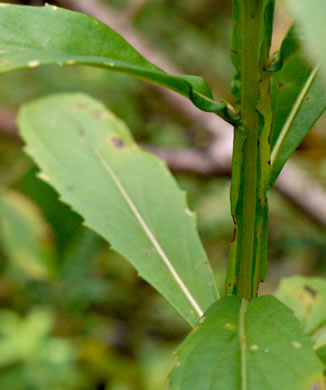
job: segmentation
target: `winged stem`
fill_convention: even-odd
[[[234,0],[233,62],[237,71],[236,80],[239,84],[235,91],[241,114],[241,126],[235,128],[231,193],[231,202],[232,212],[235,224],[235,237],[231,249],[226,286],[226,292],[248,300],[257,295],[258,284],[264,274],[264,259],[266,255],[267,203],[265,186],[269,175],[269,133],[271,120],[269,98],[269,77],[264,71],[269,52],[274,4],[274,0]]]

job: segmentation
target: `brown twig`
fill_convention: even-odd
[[[287,163],[281,172],[275,184],[275,188],[284,195],[299,208],[303,210],[308,214],[310,218],[321,224],[326,225],[326,189],[315,179],[309,176],[301,170],[290,160]]]
[[[140,145],[145,149],[152,153],[162,160],[166,161],[171,171],[176,172],[182,172],[200,175],[203,176],[212,176],[216,175],[223,176],[229,176],[231,173],[231,166],[226,166],[219,163],[216,159],[212,159],[207,150],[202,150],[193,148],[185,149],[170,149],[148,145]]]

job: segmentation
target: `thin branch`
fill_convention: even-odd
[[[140,145],[145,149],[152,153],[162,160],[166,161],[171,171],[176,172],[181,172],[195,174],[203,176],[213,176],[217,175],[222,176],[230,176],[231,172],[231,166],[227,167],[221,164],[219,164],[217,160],[212,159],[206,150],[194,149],[169,149],[147,145]]]
[[[317,222],[326,225],[326,189],[315,179],[309,176],[301,170],[296,167],[295,163],[290,160],[286,164],[282,170],[275,184],[275,188],[285,196],[300,209],[305,210],[306,214],[311,218]]]

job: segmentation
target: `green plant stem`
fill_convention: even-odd
[[[229,282],[232,277],[234,281],[228,284],[227,291],[237,295],[244,299],[249,300],[257,295],[257,290],[254,286],[254,278],[257,273],[255,267],[259,267],[259,255],[256,250],[260,239],[259,235],[257,211],[261,209],[261,198],[259,192],[261,182],[259,161],[260,155],[259,143],[260,129],[260,122],[257,107],[260,95],[260,83],[262,76],[262,45],[264,30],[264,10],[265,0],[238,0],[237,4],[239,13],[235,32],[238,44],[241,49],[238,70],[240,76],[241,128],[236,129],[235,143],[241,142],[241,147],[235,144],[235,153],[239,153],[236,158],[238,162],[234,166],[233,186],[237,187],[239,194],[233,204],[234,216],[236,224],[235,255],[229,267]],[[239,136],[239,132],[244,132],[243,137]]]
[[[238,295],[243,298],[248,299],[252,298],[252,284],[253,264],[255,241],[255,228],[257,201],[257,177],[259,122],[258,114],[256,107],[259,96],[260,64],[260,43],[259,38],[261,35],[263,16],[263,0],[245,0],[241,2],[242,32],[241,41],[243,57],[241,63],[241,107],[242,123],[244,128],[247,133],[247,138],[244,144],[244,164],[243,171],[244,175],[243,196],[243,222],[242,233],[239,238],[240,260],[240,269]]]

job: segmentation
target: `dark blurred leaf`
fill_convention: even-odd
[[[90,304],[102,301],[106,298],[108,283],[109,282],[91,275],[91,269],[94,268],[94,260],[97,256],[100,248],[101,240],[97,234],[85,228],[80,228],[78,234],[68,247],[64,256],[60,269],[60,283],[61,288],[59,292],[62,297],[62,304],[71,311],[79,311],[86,308]]]

